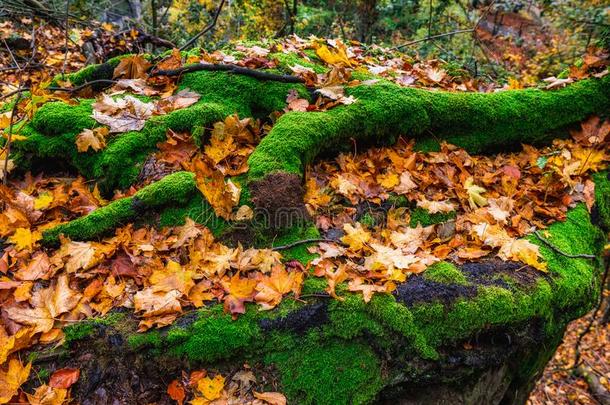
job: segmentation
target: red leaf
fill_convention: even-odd
[[[186,394],[183,386],[178,380],[174,380],[168,385],[167,392],[171,399],[172,399],[178,402],[178,404],[182,405],[183,402],[186,396]]]
[[[65,369],[60,369],[54,372],[51,376],[48,384],[50,387],[62,389],[67,389],[79,380],[80,374],[80,370],[72,368],[63,368]]]

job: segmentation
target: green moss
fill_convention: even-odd
[[[420,225],[424,227],[449,221],[456,218],[456,212],[454,211],[446,213],[444,212],[440,212],[432,214],[423,208],[418,207],[411,211],[410,227],[416,227]]]
[[[255,319],[257,313],[251,309],[234,321],[230,315],[224,314],[222,306],[218,305],[212,308],[186,329],[174,327],[168,331],[166,341],[168,345],[172,346],[170,350],[173,355],[186,356],[192,361],[211,362],[232,357],[253,347],[261,337],[261,331]]]
[[[445,261],[438,262],[427,268],[423,274],[424,279],[446,284],[468,285],[468,281],[462,272],[454,265]]]
[[[289,68],[299,65],[308,68],[313,69],[315,73],[319,74],[326,73],[329,69],[321,63],[316,63],[310,59],[308,60],[300,56],[293,52],[287,53],[279,52],[268,54],[268,58],[277,60],[279,63],[278,67],[286,74],[291,74],[294,72]],[[315,58],[319,61],[319,59]]]
[[[364,404],[372,401],[383,385],[380,361],[370,347],[361,343],[347,342],[332,342],[321,345],[311,344],[301,346],[299,350],[277,353],[267,357],[266,362],[275,366],[279,372],[283,391],[293,403],[308,404]]]
[[[157,330],[152,330],[145,333],[135,333],[130,335],[127,340],[129,347],[133,350],[140,350],[145,349],[158,348],[162,347],[163,343],[163,339],[161,333]]]
[[[65,344],[69,345],[74,342],[88,337],[95,333],[100,326],[114,326],[125,319],[125,313],[115,312],[103,317],[86,319],[69,325],[63,328]]]
[[[571,123],[580,121],[590,114],[606,111],[610,106],[610,78],[583,80],[558,91],[546,91],[534,89],[507,91],[486,94],[470,93],[433,92],[419,89],[405,88],[383,81],[371,86],[357,86],[346,90],[359,100],[348,106],[340,106],[325,112],[292,112],[281,117],[268,135],[261,142],[249,159],[250,179],[259,179],[272,172],[279,171],[301,174],[305,165],[322,151],[334,148],[338,144],[351,137],[372,141],[384,139],[386,142],[401,134],[418,137],[431,131],[436,137],[465,148],[471,152],[492,152],[525,142],[536,144],[545,140],[548,133]]]
[[[605,230],[610,231],[610,172],[600,172],[593,175],[595,186],[595,207],[599,223]]]
[[[317,228],[312,222],[303,226],[296,226],[282,230],[280,235],[272,239],[271,246],[283,246],[302,240],[320,238],[320,234]],[[317,254],[309,253],[308,248],[315,245],[315,243],[305,243],[288,249],[282,250],[281,253],[285,260],[296,260],[305,265],[317,257]],[[260,247],[269,246],[269,242],[267,241],[262,243]]]
[[[85,216],[67,223],[59,225],[43,233],[43,243],[49,245],[57,244],[61,234],[73,240],[87,240],[108,234],[116,228],[135,220],[138,215],[149,209],[156,209],[173,204],[178,205],[183,205],[187,203],[196,190],[194,174],[189,172],[176,172],[165,177],[159,181],[143,188],[131,197],[124,198],[114,201],[107,205],[97,209]]]

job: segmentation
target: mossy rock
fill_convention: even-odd
[[[534,378],[551,356],[559,343],[568,322],[589,311],[600,296],[601,255],[605,240],[603,232],[593,224],[585,206],[581,205],[569,212],[566,222],[553,224],[549,229],[549,240],[558,248],[568,254],[586,253],[600,256],[597,260],[568,258],[533,237],[549,267],[548,274],[518,263],[491,260],[458,266],[444,261],[398,285],[393,295],[375,295],[369,304],[364,302],[361,295],[349,293],[343,284],[336,289],[344,300],[324,298],[325,280],[312,277],[306,278],[302,300],[285,299],[273,311],[260,311],[256,305],[249,305],[245,314],[234,320],[216,303],[184,316],[171,326],[141,334],[136,332],[138,320],[123,313],[111,314],[104,318],[84,321],[67,327],[63,358],[38,361],[37,368],[66,367],[86,354],[98,360],[80,370],[86,376],[99,372],[100,364],[117,369],[118,376],[130,382],[144,375],[154,384],[162,385],[182,370],[204,368],[231,373],[246,363],[264,370],[272,385],[287,395],[290,403],[309,404],[364,404],[401,398],[421,403],[441,403],[453,396],[458,403],[518,403],[526,398]],[[87,384],[77,384],[73,391],[77,400],[96,395]],[[117,379],[97,380],[95,388],[116,389]],[[127,370],[119,364],[126,360],[133,365]]]

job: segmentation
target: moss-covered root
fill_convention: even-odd
[[[436,137],[465,148],[471,152],[489,152],[523,143],[539,143],[550,132],[581,120],[593,113],[607,112],[610,107],[610,76],[602,79],[583,80],[561,90],[549,91],[534,89],[506,91],[488,94],[468,93],[433,92],[420,89],[402,88],[394,84],[385,82],[368,86],[362,85],[346,90],[358,100],[351,105],[337,107],[325,112],[291,112],[280,118],[268,136],[264,138],[249,160],[251,179],[260,179],[271,173],[279,171],[302,174],[304,165],[312,160],[320,151],[337,145],[352,137],[366,140],[387,139],[400,135],[419,136],[430,130]]]
[[[53,245],[58,243],[60,235],[76,240],[88,240],[108,233],[122,225],[135,220],[147,211],[173,205],[185,205],[197,189],[194,174],[189,172],[178,172],[167,176],[159,181],[141,189],[133,197],[122,198],[95,210],[86,216],[55,227],[43,233],[43,243],[47,245]]]

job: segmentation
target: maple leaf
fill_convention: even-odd
[[[383,286],[371,284],[364,284],[362,278],[358,278],[351,280],[348,284],[348,290],[354,292],[362,292],[363,296],[363,300],[367,303],[371,300],[373,295],[375,292],[382,293],[389,293],[394,289],[393,284],[389,283]]]
[[[303,273],[297,272],[288,272],[281,266],[275,266],[270,276],[263,279],[257,284],[256,289],[258,292],[254,298],[256,302],[260,304],[263,310],[269,310],[274,308],[281,302],[283,295],[292,291],[297,296],[298,296],[303,279]]]
[[[9,243],[14,244],[17,250],[31,250],[36,242],[41,239],[40,233],[36,232],[31,232],[31,230],[27,228],[17,228],[12,236],[8,239]]]
[[[31,339],[34,334],[33,329],[29,328],[20,328],[15,334],[11,336],[7,336],[3,334],[0,334],[0,367],[7,361],[9,355],[21,349],[28,347],[31,343]]]
[[[118,133],[130,131],[138,131],[143,128],[147,119],[152,115],[154,103],[145,103],[136,98],[129,96],[116,100],[106,94],[102,94],[102,98],[93,104],[92,118],[98,122],[109,127],[109,133]]]
[[[26,393],[27,398],[29,404],[34,405],[59,405],[64,404],[66,400],[68,395],[68,390],[66,389],[56,388],[43,384],[35,390],[33,394]]]
[[[149,278],[149,281],[154,292],[168,292],[173,290],[177,290],[182,294],[187,294],[190,289],[194,286],[193,277],[193,271],[184,269],[179,263],[170,260],[164,269],[155,270]]]
[[[473,177],[469,177],[464,183],[464,187],[468,195],[468,200],[471,208],[475,209],[479,207],[482,207],[488,204],[487,199],[480,194],[486,192],[485,188],[475,185]]]
[[[208,201],[217,215],[225,219],[229,220],[232,214],[232,210],[238,203],[241,190],[230,180],[225,181],[223,174],[219,171],[212,168],[210,164],[202,159],[194,161],[191,167],[196,175],[197,186]]]
[[[268,392],[260,393],[255,391],[253,394],[256,398],[265,402],[271,405],[286,405],[287,401],[286,397],[282,394],[278,392]]]
[[[108,134],[109,130],[105,127],[97,127],[92,130],[90,129],[84,129],[81,133],[77,135],[76,140],[77,150],[80,152],[87,152],[90,148],[95,151],[98,151],[104,149],[106,145],[106,142],[105,138]]]
[[[43,210],[49,208],[54,199],[53,195],[47,192],[46,192],[39,194],[37,198],[34,201],[34,209],[37,210]]]
[[[223,280],[222,284],[225,290],[228,294],[224,299],[224,306],[225,310],[233,315],[245,313],[245,309],[244,302],[251,302],[254,298],[257,281],[253,279],[241,278],[238,272],[228,280]]]
[[[121,78],[126,79],[144,79],[148,77],[146,72],[151,66],[150,62],[149,62],[140,55],[135,55],[122,58],[119,63],[114,70],[113,75],[113,79]]]
[[[355,252],[362,250],[366,244],[370,241],[371,237],[370,233],[364,229],[360,223],[356,223],[356,228],[350,224],[345,224],[343,228],[346,234],[346,235],[341,238],[342,242],[349,246],[349,249]]]
[[[417,188],[417,184],[413,180],[412,175],[406,171],[401,174],[399,181],[400,180],[399,184],[395,187],[393,191],[399,194],[403,195]]]
[[[537,269],[538,270],[545,272],[547,271],[547,264],[541,260],[542,258],[539,251],[539,246],[525,239],[517,239],[503,245],[497,255],[504,260],[511,260],[520,261]]]
[[[9,402],[13,396],[17,394],[18,390],[21,386],[28,378],[31,367],[31,363],[29,363],[25,366],[17,359],[11,359],[8,364],[7,368],[0,369],[0,404],[4,404]]]
[[[426,210],[431,214],[440,213],[438,212],[449,213],[455,211],[455,206],[451,202],[447,201],[430,201],[424,198],[425,199],[418,200],[416,204],[417,206]]]
[[[598,116],[593,115],[581,123],[581,129],[578,131],[571,130],[570,132],[573,138],[578,142],[584,145],[596,145],[604,142],[610,133],[610,121],[608,120],[601,121]]]
[[[510,216],[514,206],[514,200],[508,197],[500,197],[498,198],[491,198],[488,200],[489,204],[488,211],[497,222],[502,223],[506,223],[509,216]]]
[[[166,114],[175,110],[182,109],[192,105],[198,101],[200,97],[198,93],[191,91],[188,89],[182,89],[176,94],[162,99],[157,102],[154,111],[155,114],[161,115]]]
[[[316,51],[317,56],[323,61],[329,65],[338,66],[351,66],[352,64],[347,55],[345,45],[339,42],[337,42],[338,47],[331,49],[325,45],[321,45],[317,46]]]
[[[53,388],[66,389],[71,387],[75,383],[79,380],[80,374],[80,369],[76,368],[64,368],[54,371],[50,378],[48,385]]]
[[[167,387],[167,392],[171,399],[178,402],[179,405],[182,405],[186,397],[186,393],[183,385],[177,380],[173,380]]]
[[[209,401],[213,401],[220,398],[224,387],[225,379],[222,375],[218,374],[212,379],[207,376],[200,379],[197,383],[197,389],[200,394],[202,394],[205,399]]]
[[[60,254],[69,256],[65,264],[66,270],[70,273],[74,273],[81,269],[89,269],[94,263],[94,257],[96,252],[93,246],[90,242],[75,242],[71,241],[61,246]]]

